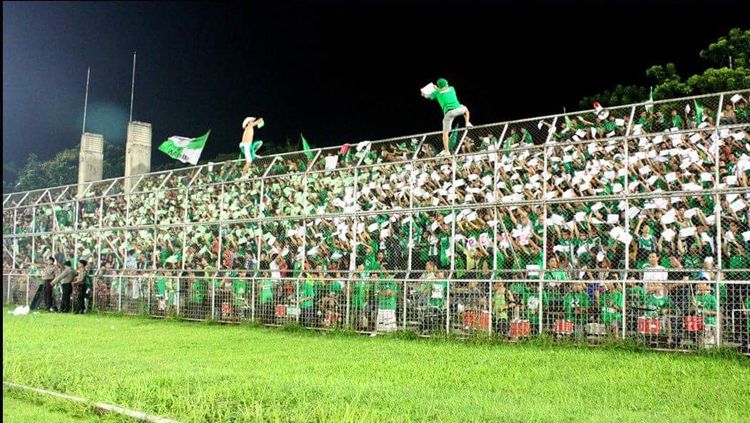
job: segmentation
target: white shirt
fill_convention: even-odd
[[[645,285],[649,282],[664,281],[668,279],[668,274],[665,268],[659,265],[652,266],[647,264],[644,268],[643,279]]]
[[[271,278],[274,280],[280,281],[281,279],[281,274],[280,272],[278,263],[274,260],[270,262],[269,267],[271,271]]]

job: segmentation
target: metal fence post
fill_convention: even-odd
[[[209,320],[216,320],[215,316],[216,302],[216,278],[218,274],[218,270],[217,272],[214,272],[213,277],[212,277],[210,282],[211,286],[211,314]]]
[[[629,162],[630,158],[629,145],[629,138],[632,127],[636,109],[636,106],[632,106],[627,128],[626,129],[625,137],[623,137],[624,147],[624,164],[625,174],[623,177],[623,189],[625,205],[624,216],[625,233],[630,234],[629,213],[630,209],[629,194]],[[627,330],[627,315],[626,302],[627,290],[626,285],[630,268],[629,258],[630,244],[625,244],[624,250],[625,250],[624,264],[625,270],[623,277],[623,298],[621,339],[625,339]]]
[[[716,304],[716,318],[715,345],[721,347],[722,335],[721,337],[722,329],[721,298],[721,282],[723,279],[722,231],[721,218],[721,195],[717,192],[720,188],[720,174],[719,169],[720,165],[721,145],[721,138],[715,141],[716,146],[714,154],[714,183],[715,195],[714,210],[716,233],[716,244],[717,262],[715,278],[715,295],[717,299]],[[723,105],[724,94],[721,94],[719,100],[716,119],[715,128],[719,129],[721,117],[721,109]]]

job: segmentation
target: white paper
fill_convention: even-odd
[[[619,215],[617,214],[608,214],[607,217],[607,224],[618,224],[619,222]]]
[[[680,238],[685,238],[696,235],[696,228],[694,227],[688,227],[680,229],[679,234]]]
[[[333,155],[335,156],[327,156],[325,159],[325,169],[328,170],[333,170],[336,168],[338,161],[338,155]]]
[[[663,225],[668,225],[674,223],[676,219],[676,209],[672,209],[667,212],[663,214],[660,220]]]
[[[738,212],[746,207],[745,203],[742,199],[738,199],[738,200],[730,204],[730,208],[735,212]]]
[[[742,98],[743,97],[739,94],[735,94],[729,99],[733,102],[731,103],[735,103],[741,100]]]
[[[619,118],[615,120],[616,125],[619,126],[624,126],[625,122],[624,119],[621,119]]]
[[[585,220],[586,214],[585,212],[577,212],[574,216],[574,220],[577,222],[581,222]]]
[[[420,89],[421,92],[423,96],[428,97],[435,91],[435,85],[431,82],[426,85]]]
[[[750,229],[749,231],[743,232],[742,235],[744,241],[749,242],[750,242]]]

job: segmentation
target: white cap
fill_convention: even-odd
[[[714,260],[713,257],[709,256],[704,259],[704,263],[713,263]]]
[[[255,120],[255,117],[246,117],[242,124],[242,128],[244,129],[248,124]]]

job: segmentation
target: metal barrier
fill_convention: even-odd
[[[714,272],[667,271],[664,280],[649,280],[655,276],[645,271],[624,274],[599,269],[578,271],[579,279],[571,279],[571,272],[558,270],[541,272],[538,278],[517,273],[473,279],[448,279],[430,271],[400,279],[387,272],[365,271],[348,278],[336,273],[301,272],[296,278],[271,276],[267,271],[259,274],[240,272],[183,272],[175,276],[160,272],[133,272],[129,274],[96,273],[86,301],[89,307],[98,311],[157,317],[173,316],[188,320],[213,320],[228,323],[254,321],[271,326],[295,323],[314,329],[344,329],[373,334],[397,331],[411,331],[423,336],[448,333],[459,336],[482,335],[510,341],[546,335],[595,343],[620,339],[632,339],[653,348],[687,350],[722,346],[735,347],[746,353],[750,339],[750,281],[724,281]],[[11,274],[11,296],[22,300],[33,288],[33,279],[26,274]]]
[[[292,320],[320,326],[322,320],[368,332],[377,328],[408,328],[429,334],[435,326],[454,333],[465,320],[470,329],[506,326],[506,322],[484,308],[494,307],[496,287],[501,286],[525,300],[541,302],[535,333],[550,332],[545,315],[567,318],[561,304],[579,279],[598,307],[597,285],[612,280],[625,292],[631,277],[645,290],[650,280],[679,288],[682,318],[701,280],[726,282],[727,298],[716,315],[717,344],[733,342],[722,328],[722,319],[739,332],[747,300],[746,284],[750,277],[750,139],[749,90],[611,108],[607,119],[589,111],[453,130],[451,155],[435,155],[442,147],[440,132],[317,150],[312,157],[297,153],[260,158],[247,177],[240,176],[241,162],[233,161],[89,183],[7,195],[3,196],[4,301],[29,301],[34,285],[16,288],[16,275],[35,273],[43,257],[85,258],[111,282],[94,286],[92,301],[104,310],[229,321],[250,319],[273,325]],[[314,281],[335,281],[347,294],[319,296],[320,284]],[[419,299],[421,283],[430,285],[436,295],[444,289],[444,298]],[[303,305],[277,299],[281,285],[287,298],[314,297]],[[610,327],[624,337],[629,327],[625,316],[622,325]],[[524,313],[532,320],[528,304],[510,311]],[[547,278],[565,288],[548,290]],[[553,298],[545,310],[545,294]],[[397,289],[376,288],[393,283]]]

